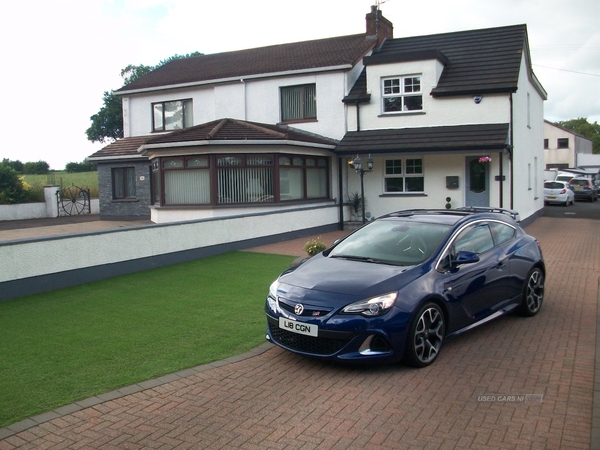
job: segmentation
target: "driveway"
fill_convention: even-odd
[[[516,449],[600,448],[590,437],[598,435],[593,418],[600,415],[598,409],[593,413],[594,386],[598,291],[600,267],[600,236],[597,220],[541,217],[526,229],[540,240],[548,267],[544,307],[534,319],[508,316],[448,341],[435,364],[420,370],[397,365],[352,367],[303,358],[265,343],[248,354],[188,370],[86,400],[0,430],[0,450],[17,448],[88,449],[144,449],[149,448],[256,449],[505,448]]]

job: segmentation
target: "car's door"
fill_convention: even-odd
[[[500,248],[495,245],[488,222],[482,221],[471,225],[459,231],[446,251],[443,258],[451,259],[460,251],[465,251],[477,253],[480,261],[472,263],[451,267],[445,272],[445,278],[444,290],[449,300],[460,305],[467,322],[475,322],[494,312],[494,307],[505,299],[506,294],[504,287],[507,278],[510,274],[508,263],[508,255]],[[462,326],[468,324],[463,322]]]

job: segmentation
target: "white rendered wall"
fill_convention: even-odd
[[[544,122],[544,126],[543,128],[544,134],[543,139],[548,139],[548,149],[544,149],[544,168],[548,164],[567,164],[567,167],[572,168],[576,167],[575,148],[575,143],[574,134],[560,127],[555,126],[548,122]],[[569,147],[560,149],[557,146],[557,140],[560,138],[565,138],[569,139]]]
[[[436,60],[423,61],[367,66],[368,73],[367,88],[371,95],[370,103],[360,105],[360,130],[403,128],[411,128],[454,125],[496,123],[507,123],[510,119],[510,111],[507,105],[507,94],[484,95],[480,104],[476,104],[471,96],[461,97],[434,98],[429,94],[436,85],[439,74],[439,64]],[[397,76],[409,76],[420,75],[423,94],[423,111],[391,114],[382,114],[381,85],[382,78]]]
[[[280,123],[280,87],[315,83],[317,95],[317,120],[310,122],[289,123],[292,127],[335,139],[341,139],[345,133],[345,109],[342,100],[345,95],[346,72],[340,71],[262,79],[246,79],[225,84],[201,86],[190,88],[161,91],[126,96],[123,100],[124,116],[124,133],[126,137],[152,134],[152,102],[193,99],[193,123],[196,125],[224,118],[232,118],[270,124]]]
[[[323,208],[301,208],[273,213],[268,216],[246,214],[219,220],[212,219],[165,225],[148,225],[123,229],[91,233],[82,233],[56,238],[39,238],[4,244],[0,242],[0,283],[32,277],[162,255],[216,245],[241,241],[334,224],[338,222],[338,207],[334,205]]]
[[[521,66],[517,92],[513,96],[513,172],[514,176],[513,183],[513,209],[519,212],[521,219],[527,218],[543,208],[544,155],[543,142],[544,136],[543,99],[527,76],[528,70],[523,57]]]

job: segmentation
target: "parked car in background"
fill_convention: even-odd
[[[286,271],[272,283],[266,300],[267,340],[285,349],[302,355],[339,361],[401,361],[410,366],[423,367],[433,363],[440,351],[444,340],[514,310],[525,316],[534,316],[541,309],[544,292],[545,266],[538,242],[521,228],[515,219],[516,212],[490,208],[464,208],[456,210],[416,210],[391,213],[371,222],[305,262]]]
[[[574,193],[570,186],[568,182],[564,181],[545,181],[544,184],[544,203],[547,204],[554,203],[558,203],[566,206],[574,204]]]
[[[592,180],[588,178],[574,178],[568,183],[573,191],[575,196],[575,200],[586,200],[590,202],[597,201],[598,197],[598,187],[594,184]]]

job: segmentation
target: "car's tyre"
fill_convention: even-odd
[[[544,272],[538,267],[534,267],[529,273],[523,287],[522,300],[519,309],[520,314],[529,317],[536,315],[539,311],[542,305],[544,294]]]
[[[414,367],[424,367],[429,365],[434,362],[441,349],[445,334],[445,317],[440,307],[433,302],[429,302],[422,306],[418,311],[413,320],[409,329],[403,360],[404,364]]]

